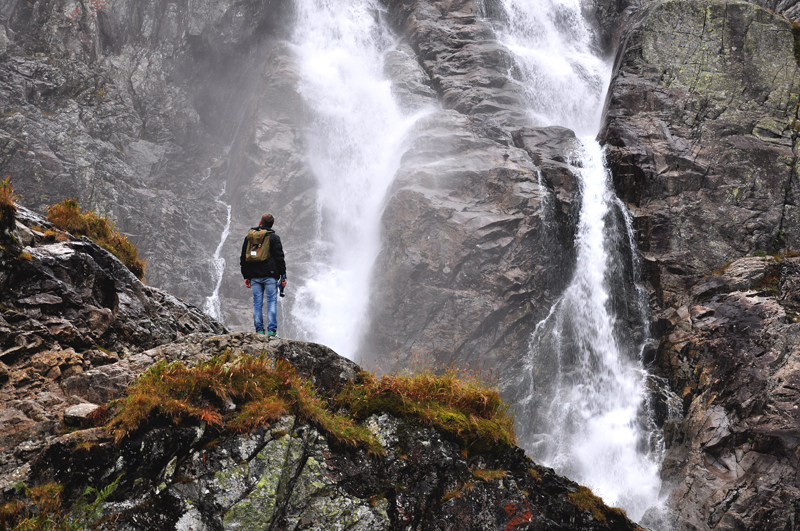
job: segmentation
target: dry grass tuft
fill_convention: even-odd
[[[337,397],[338,403],[349,409],[351,415],[358,420],[366,419],[372,414],[386,412],[402,418],[415,420],[425,426],[435,427],[446,436],[460,443],[463,449],[475,452],[503,452],[516,442],[513,419],[508,412],[508,406],[503,403],[497,390],[489,387],[475,378],[459,377],[455,371],[449,370],[442,374],[427,372],[410,375],[387,375],[377,378],[370,373],[362,372],[355,382],[349,383]]]
[[[143,279],[145,274],[146,262],[138,257],[137,247],[115,229],[115,223],[104,216],[99,215],[93,210],[83,212],[75,199],[66,199],[62,203],[48,206],[48,220],[61,230],[69,232],[76,236],[87,236],[121,260],[139,279]]]
[[[317,426],[332,439],[342,445],[361,447],[373,454],[383,455],[384,450],[367,428],[357,425],[351,418],[328,411],[326,402],[318,397],[311,382],[298,376],[290,363],[278,359],[274,364],[270,358],[235,355],[227,352],[195,367],[188,367],[182,363],[159,362],[141,375],[128,390],[126,397],[118,401],[119,411],[107,426],[118,441],[160,416],[178,424],[185,421],[200,421],[234,433],[242,433],[278,420],[282,415],[290,413]],[[232,400],[237,406],[236,413],[228,413],[226,406]]]
[[[504,470],[495,470],[481,469],[477,469],[472,472],[474,478],[484,481],[490,481],[494,480],[501,479],[507,476],[507,472]]]
[[[627,519],[625,511],[619,508],[606,506],[602,499],[597,496],[588,488],[584,486],[579,486],[577,491],[568,495],[569,502],[579,510],[591,512],[592,516],[599,522],[607,525],[609,516]]]
[[[9,176],[0,182],[0,232],[14,227],[17,208],[15,204],[20,197],[14,193],[12,184]]]

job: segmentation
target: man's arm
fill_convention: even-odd
[[[240,271],[244,279],[244,283],[247,288],[251,288],[250,280],[247,276],[246,271],[245,273],[246,255],[247,244],[248,242],[247,237],[245,237],[242,247],[240,258]]]
[[[271,235],[270,248],[270,255],[274,258],[277,271],[276,271],[279,276],[286,276],[286,271],[285,258],[280,237],[276,234]]]

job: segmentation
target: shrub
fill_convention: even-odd
[[[12,184],[9,176],[0,182],[0,232],[14,227],[15,221],[15,217],[17,209],[15,203],[20,197],[14,194]]]
[[[76,236],[87,236],[121,260],[139,279],[143,279],[145,274],[146,262],[138,257],[137,247],[115,229],[115,223],[104,216],[98,214],[93,210],[84,213],[75,199],[66,199],[62,203],[48,206],[48,220],[61,230],[69,232]]]
[[[464,450],[501,453],[516,442],[512,418],[496,390],[487,386],[474,378],[458,378],[454,370],[448,370],[442,375],[426,372],[410,375],[387,375],[380,378],[365,372],[360,373],[356,381],[347,384],[337,398],[337,402],[348,409],[355,419],[362,420],[376,413],[387,412],[399,417],[414,420],[425,426],[433,426],[449,438],[460,443]]]
[[[273,366],[270,358],[233,355],[227,352],[195,367],[188,367],[182,363],[161,361],[140,376],[127,392],[127,396],[116,403],[120,410],[107,426],[118,441],[135,431],[157,416],[165,417],[177,424],[187,420],[200,421],[234,433],[242,433],[275,421],[289,412],[317,426],[335,441],[344,445],[359,446],[374,454],[383,454],[383,449],[367,428],[357,425],[352,419],[328,410],[326,402],[318,397],[311,382],[298,376],[290,363],[277,359]],[[237,403],[237,413],[225,418],[229,401]]]
[[[22,494],[21,499],[11,501],[0,507],[0,526],[11,531],[82,531],[95,528],[99,521],[103,504],[116,488],[121,476],[101,490],[89,486],[69,510],[64,510],[62,496],[64,486],[53,483],[44,484],[30,488],[19,482],[15,487],[17,492]]]

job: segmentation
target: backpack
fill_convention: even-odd
[[[247,245],[245,259],[248,262],[262,262],[267,261],[270,257],[270,240],[269,236],[273,231],[262,229],[252,229],[248,232],[247,239]]]

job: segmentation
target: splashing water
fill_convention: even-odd
[[[522,445],[537,459],[581,483],[588,485],[609,504],[624,507],[631,518],[639,519],[649,507],[658,505],[660,486],[658,452],[650,452],[649,437],[641,418],[647,376],[639,359],[640,343],[622,339],[611,293],[621,283],[629,282],[629,264],[621,264],[619,255],[609,253],[608,243],[622,227],[614,223],[617,205],[609,185],[601,148],[592,138],[583,140],[581,180],[583,198],[576,244],[578,255],[573,279],[546,319],[539,323],[531,339],[531,351],[521,387],[527,391],[517,404],[518,431]],[[634,296],[628,303],[630,311],[641,318],[639,299]]]
[[[301,66],[300,92],[315,117],[306,134],[310,164],[318,182],[317,233],[307,279],[299,288],[291,316],[306,339],[326,344],[342,355],[353,356],[360,342],[365,323],[372,267],[380,249],[380,217],[386,192],[399,165],[405,135],[420,116],[405,117],[392,96],[390,84],[383,76],[383,56],[394,44],[394,39],[382,18],[382,8],[377,0],[345,3],[327,0],[296,0],[297,19],[293,37]]]

